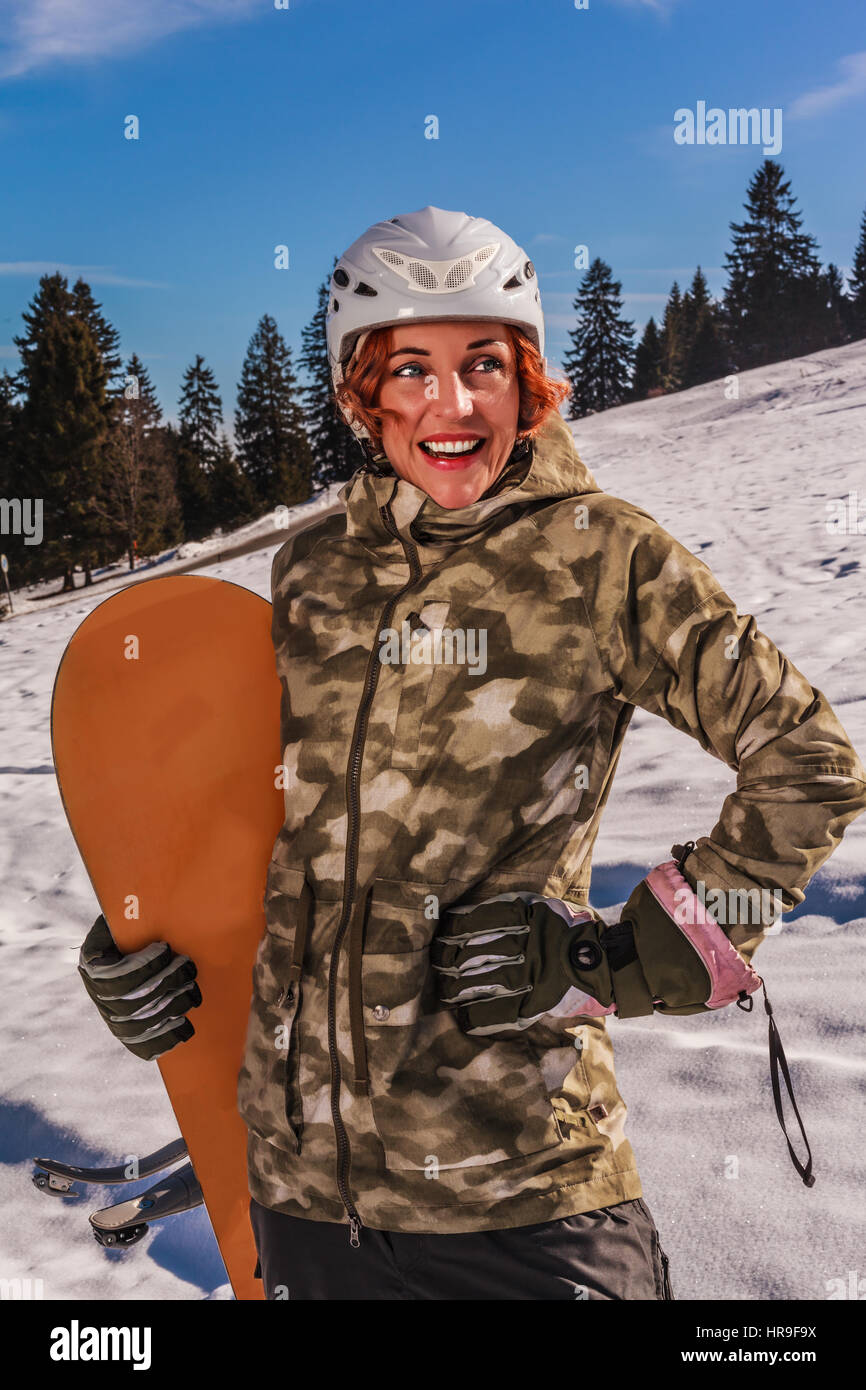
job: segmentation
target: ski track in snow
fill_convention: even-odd
[[[824,1300],[830,1280],[864,1275],[863,1160],[864,1028],[857,963],[866,941],[866,816],[861,816],[807,890],[806,899],[762,945],[756,963],[768,986],[814,1158],[816,1186],[806,1190],[791,1163],[773,1108],[762,992],[751,1015],[732,1008],[715,1015],[611,1023],[619,1082],[647,1202],[657,1220],[677,1299]],[[168,1143],[178,1132],[158,1071],[114,1044],[79,983],[77,950],[98,909],[63,813],[52,767],[49,716],[53,678],[65,644],[94,605],[127,580],[119,569],[114,583],[56,601],[29,602],[23,615],[0,626],[0,786],[1,790],[0,1027],[4,1061],[0,1134],[0,1276],[42,1279],[46,1299],[226,1299],[232,1296],[204,1208],[159,1222],[139,1244],[122,1253],[101,1249],[88,1232],[87,1213],[127,1195],[118,1188],[88,1188],[80,1202],[46,1196],[29,1183],[34,1154],[81,1165],[110,1164]],[[832,703],[861,758],[866,754],[865,536],[827,532],[825,502],[860,488],[860,512],[866,520],[866,341],[741,374],[738,401],[725,400],[722,381],[573,423],[578,451],[604,489],[641,506],[706,563],[738,605]],[[678,842],[711,832],[735,774],[665,722],[638,709],[628,732],[595,850],[592,901],[613,921],[635,883]],[[200,570],[268,596],[273,547]],[[805,1151],[790,1107],[788,1129],[798,1154]],[[228,537],[183,552],[217,553]],[[171,573],[171,560],[149,573]]]

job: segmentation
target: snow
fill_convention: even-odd
[[[630,1109],[627,1127],[679,1300],[826,1300],[832,1281],[865,1278],[861,1095],[866,1071],[857,951],[866,943],[866,820],[862,816],[811,883],[804,904],[783,918],[755,959],[768,987],[814,1158],[816,1186],[806,1190],[790,1161],[772,1103],[762,994],[750,1015],[735,1009],[694,1017],[611,1022],[619,1087]],[[101,1249],[88,1232],[87,1213],[128,1195],[117,1188],[90,1188],[78,1203],[40,1193],[29,1182],[34,1154],[83,1165],[107,1164],[157,1148],[176,1136],[176,1125],[157,1070],[113,1044],[81,986],[75,967],[79,945],[96,914],[93,895],[65,820],[50,761],[49,708],[54,674],[68,637],[96,603],[129,580],[122,567],[109,579],[75,595],[16,603],[16,617],[0,626],[0,784],[2,791],[0,942],[0,1031],[4,1060],[0,1138],[0,1275],[42,1280],[45,1298],[191,1299],[232,1297],[204,1209],[167,1219],[123,1253]],[[578,450],[602,487],[643,507],[708,565],[737,603],[831,701],[861,758],[866,752],[866,654],[862,643],[864,534],[828,532],[826,503],[860,489],[859,509],[866,535],[866,480],[862,465],[866,398],[866,341],[740,374],[738,399],[727,399],[722,381],[573,423]],[[638,709],[629,729],[595,851],[592,899],[609,921],[650,866],[668,857],[671,845],[710,832],[735,775],[687,737]],[[266,547],[201,569],[269,596],[273,519],[263,519],[231,537],[213,538],[198,549],[204,559],[257,534],[272,538]],[[195,557],[186,545],[183,556],[166,555],[147,574],[170,572]],[[798,1154],[805,1151],[790,1106],[788,1129]]]

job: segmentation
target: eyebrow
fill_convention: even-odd
[[[389,355],[389,359],[397,355],[404,354],[421,355],[430,356],[429,350],[409,346],[392,351]],[[505,347],[504,340],[488,339],[483,339],[470,342],[466,347],[466,351],[472,350],[483,346],[496,344]]]

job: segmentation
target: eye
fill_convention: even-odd
[[[483,368],[479,373],[486,375],[505,370],[505,364],[497,356],[489,355],[477,360],[468,370],[473,371]],[[429,369],[416,362],[406,362],[392,372],[392,376],[408,379],[417,378],[419,375],[423,377],[431,374]]]

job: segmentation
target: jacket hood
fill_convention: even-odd
[[[450,509],[441,506],[421,488],[392,473],[380,477],[363,465],[344,485],[338,495],[347,508],[347,533],[375,551],[393,552],[394,558],[405,559],[403,547],[384,520],[381,510],[388,504],[397,530],[402,537],[423,549],[439,551],[482,533],[505,508],[521,510],[543,501],[602,491],[588,467],[580,460],[570,429],[558,411],[551,414],[531,443],[528,453],[513,454],[499,478],[481,498],[466,507]]]

